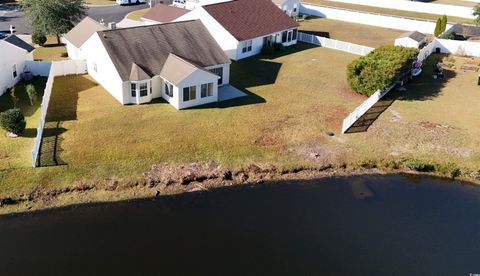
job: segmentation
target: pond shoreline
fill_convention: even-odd
[[[474,185],[480,185],[479,177],[450,176],[437,172],[422,172],[403,167],[392,168],[362,165],[351,167],[344,165],[337,166],[329,165],[317,167],[304,167],[288,170],[283,170],[269,164],[253,164],[243,169],[232,171],[223,167],[215,162],[211,161],[206,163],[193,163],[188,165],[174,166],[167,164],[156,164],[137,181],[126,181],[110,178],[91,183],[77,182],[70,187],[51,190],[42,190],[38,189],[28,194],[24,194],[17,197],[0,198],[0,215],[30,212],[61,207],[78,204],[82,204],[151,198],[162,196],[171,196],[185,193],[207,191],[235,186],[252,185],[282,181],[308,180],[338,177],[373,175],[399,174],[428,176],[460,181]]]

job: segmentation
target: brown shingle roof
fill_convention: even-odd
[[[299,26],[294,20],[289,17],[274,4],[269,0],[234,0],[234,1],[209,5],[202,7],[214,18],[231,34],[238,40],[242,41],[270,34],[284,30],[298,27]]]
[[[154,21],[158,22],[165,23],[171,22],[181,16],[189,12],[189,10],[162,4],[157,4],[146,13],[143,17],[143,18]]]
[[[218,79],[219,77],[216,75],[203,69],[198,67],[191,63],[171,53],[168,57],[162,70],[159,75],[174,85],[178,85],[178,84],[196,71],[201,70],[209,74],[213,77]]]
[[[409,32],[406,32],[400,35],[398,38],[403,38],[408,37],[418,42],[420,42],[424,40],[426,36],[426,35],[417,31],[413,31]]]
[[[214,65],[229,63],[230,61],[223,51],[200,20],[188,21],[136,27],[102,31],[98,33],[103,44],[123,81],[129,81],[132,64],[134,63],[141,67],[146,74],[152,76],[159,75],[169,55],[174,54],[200,67],[206,67]]]
[[[82,46],[95,32],[107,29],[107,28],[98,22],[87,16],[72,29],[68,33],[64,35],[65,40],[66,39],[76,47],[78,48]]]

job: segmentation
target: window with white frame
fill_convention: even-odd
[[[151,81],[136,81],[130,83],[130,93],[131,97],[136,98],[137,96],[142,97],[148,96],[149,92],[152,93],[152,88],[150,82]]]
[[[173,97],[173,85],[166,81],[165,82],[165,94],[170,97]]]
[[[249,41],[243,41],[242,44],[242,53],[244,53],[252,51],[252,40],[247,40]]]
[[[183,88],[183,100],[184,102],[197,99],[196,98],[196,86],[189,86],[191,87],[187,87]]]
[[[136,83],[131,83],[131,88],[130,86],[131,93],[131,97],[136,97],[136,91],[137,87]]]
[[[140,83],[139,88],[140,93],[140,97],[144,97],[148,95],[148,87],[147,83],[143,82],[145,83]]]
[[[13,66],[13,78],[16,78],[18,74],[17,73],[17,68],[15,63]]]
[[[201,98],[209,97],[213,96],[213,83],[209,83],[207,84],[202,84],[201,87]]]
[[[220,78],[218,80],[218,85],[222,85],[223,83],[223,67],[215,67],[217,68],[213,68],[209,70],[211,72],[219,76]]]

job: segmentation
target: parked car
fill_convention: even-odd
[[[137,4],[143,3],[147,3],[147,0],[116,0],[116,3],[120,5]]]

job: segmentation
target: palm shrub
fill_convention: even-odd
[[[16,109],[10,109],[4,112],[0,113],[0,127],[5,130],[9,132],[17,135],[21,133],[25,129],[26,125],[25,117],[24,116],[20,109],[14,108]]]
[[[386,45],[377,48],[368,54],[357,59],[350,63],[347,67],[347,79],[350,86],[354,91],[363,95],[370,96],[378,90],[385,90],[397,81],[402,74],[408,72],[411,68],[412,63],[417,59],[418,53],[418,49],[390,45]]]
[[[446,30],[447,23],[448,19],[446,15],[443,15],[441,19],[441,33],[445,32]]]
[[[436,22],[436,24],[434,32],[435,37],[438,37],[442,32],[442,22],[441,18],[438,18]]]
[[[32,84],[28,84],[26,87],[26,91],[30,101],[31,106],[33,106],[35,101],[36,101],[38,96],[35,86]]]

